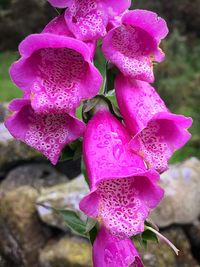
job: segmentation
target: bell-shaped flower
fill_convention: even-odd
[[[65,145],[66,145],[80,137],[83,133],[85,129],[84,123],[76,118],[72,115],[66,114],[38,114],[32,109],[31,104],[29,99],[16,99],[11,102],[9,109],[14,112],[5,122],[5,125],[11,134],[17,139],[24,142],[28,145],[36,149],[42,153],[55,165],[60,157],[61,152]]]
[[[149,82],[154,82],[153,65],[153,60],[160,62],[164,59],[164,54],[159,47],[160,41],[168,34],[168,29],[165,20],[157,16],[157,14],[153,12],[144,10],[135,10],[133,11],[126,12],[122,18],[122,24],[108,32],[108,34],[104,37],[102,45],[102,50],[106,58],[111,62],[116,65],[121,72],[126,76],[132,78]]]
[[[119,74],[115,83],[116,95],[120,111],[127,128],[133,137],[132,141],[129,143],[134,151],[138,151],[144,158],[148,166],[156,170],[161,173],[168,168],[168,162],[174,151],[182,147],[190,138],[190,133],[186,130],[192,125],[192,119],[184,116],[171,113],[167,108],[153,87],[149,84],[145,82],[136,80],[129,80],[121,74]]]
[[[39,34],[33,34],[29,36],[20,44],[19,49],[21,56],[21,58],[11,66],[10,73],[13,82],[28,95],[30,96],[33,109],[37,112],[42,113],[69,113],[80,105],[80,102],[85,99],[89,99],[95,96],[99,91],[102,81],[100,73],[91,61],[91,51],[88,45],[71,37],[63,35],[64,28],[62,16],[55,21],[51,22],[45,29],[43,33]],[[56,33],[52,33],[54,28]],[[60,31],[61,34],[56,34]]]
[[[80,209],[89,216],[95,218],[108,229],[110,233],[122,239],[138,234],[144,230],[144,222],[152,208],[155,208],[163,197],[163,190],[158,186],[156,182],[159,178],[158,173],[153,170],[147,171],[141,157],[128,150],[128,144],[131,138],[123,125],[106,109],[102,109],[97,112],[88,124],[84,135],[83,144],[83,153],[84,161],[90,185],[91,192],[80,202]]]
[[[68,26],[73,33],[78,39],[86,41],[87,40],[96,40],[106,34],[106,28],[109,21],[111,19],[115,16],[120,14],[130,7],[132,1],[128,0],[123,0],[119,1],[113,0],[72,0],[70,1],[66,1],[66,6],[68,7],[65,12],[65,19]]]
[[[144,266],[136,249],[134,245],[131,241],[130,239],[121,240],[112,235],[103,227],[102,227],[97,235],[97,236],[93,245],[93,266],[96,267],[128,267],[132,266],[137,267],[142,267]]]

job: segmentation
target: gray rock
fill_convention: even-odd
[[[192,248],[193,254],[199,261],[200,263],[200,220],[196,220],[193,224],[187,225],[184,227],[185,233],[186,231],[187,236],[190,241]]]
[[[0,133],[1,133],[0,137],[0,141],[1,143],[5,143],[13,139],[12,135],[10,134],[4,124],[5,123],[0,123]]]
[[[184,224],[191,223],[199,217],[200,213],[200,161],[195,158],[191,158],[182,163],[174,165],[171,165],[168,171],[161,175],[161,179],[160,184],[165,190],[165,196],[158,208],[152,212],[151,217],[156,224],[161,227],[165,227],[170,225],[174,223]]]
[[[76,178],[68,183],[57,185],[56,186],[45,189],[42,190],[40,195],[38,199],[37,198],[37,203],[41,203],[42,205],[63,209],[71,209],[77,211],[82,219],[86,217],[80,212],[79,207],[79,203],[82,198],[87,194],[89,190],[87,185],[82,175],[81,175]],[[65,231],[66,231],[66,227],[62,219],[50,210],[38,205],[37,209],[40,217],[42,221],[49,225],[56,227]]]
[[[9,192],[3,197],[0,198],[0,253],[13,262],[13,266],[18,267],[38,267],[38,257],[39,251],[46,243],[49,237],[48,230],[44,229],[38,217],[35,207],[35,203],[38,196],[38,192],[34,189],[28,186],[23,186],[25,187],[20,187],[13,191]]]
[[[0,169],[7,165],[12,164],[19,161],[30,160],[36,158],[41,157],[40,153],[33,149],[32,149],[25,144],[21,142],[16,140],[13,138],[5,127],[3,123],[0,123]]]
[[[142,250],[140,246],[137,243],[137,246],[142,256],[143,261],[145,266],[152,267],[200,267],[200,266],[193,257],[191,252],[191,248],[188,240],[182,229],[178,227],[169,229],[164,231],[162,231],[162,234],[168,238],[180,251],[179,252],[179,256],[176,256],[174,252],[171,249],[171,248],[161,241],[160,240],[160,244],[155,243],[150,241],[146,251]]]
[[[63,237],[63,238],[59,240],[52,243],[50,243],[43,249],[42,250],[40,254],[40,266],[43,267],[92,267],[92,265],[91,258],[92,260],[91,253],[92,249],[90,244],[84,240],[75,238]]]
[[[5,117],[7,117],[9,113],[7,106],[8,108],[8,104],[6,103],[1,103],[0,101],[0,123],[3,122],[4,122]]]
[[[8,104],[6,103],[0,103],[0,169],[1,169],[6,165],[13,164],[13,162],[16,162],[26,160],[32,160],[30,159],[41,157],[40,153],[33,149],[29,147],[25,144],[13,138],[3,123],[5,119],[10,113],[8,109]]]
[[[8,265],[6,266],[6,263],[2,256],[0,254],[0,267],[4,267],[8,267]]]
[[[178,247],[180,251],[179,256],[176,256],[174,252],[164,243],[159,244],[152,242],[149,243],[147,250],[142,249],[140,245],[136,244],[137,247],[142,257],[145,266],[152,267],[200,267],[196,260],[192,257],[190,245],[182,229],[178,227],[161,232],[169,239]],[[92,266],[91,259],[91,246],[87,243],[80,239],[74,238],[64,237],[58,241],[51,242],[41,251],[40,256],[40,267],[72,267],[74,266],[79,267]]]
[[[6,0],[5,3],[7,2],[7,9],[5,10],[0,9],[0,34],[1,38],[0,49],[2,51],[10,49],[16,49],[20,41],[30,33],[40,32],[42,28],[45,26],[52,16],[56,16],[56,13],[52,7],[44,0],[15,0],[9,1],[11,0]]]
[[[0,185],[0,196],[3,194],[13,190],[19,187],[24,185],[28,185],[38,190],[40,190],[43,188],[51,186],[60,184],[68,181],[68,178],[64,175],[55,170],[50,164],[44,163],[30,163],[32,164],[28,164],[17,167],[8,173],[6,177]]]

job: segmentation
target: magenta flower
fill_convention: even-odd
[[[127,128],[134,137],[130,143],[134,151],[139,151],[139,154],[143,156],[148,165],[161,173],[167,169],[169,160],[175,150],[183,146],[190,138],[190,134],[186,129],[190,127],[193,119],[184,117],[183,115],[172,114],[166,107],[164,103],[156,92],[154,88],[146,82],[135,80],[130,81],[121,74],[117,76],[116,83],[115,82],[116,95],[120,110]]]
[[[75,38],[75,37],[71,31],[69,29],[64,18],[64,14],[54,18],[53,20],[49,22],[43,30],[42,33],[49,33],[66,36],[69,37]],[[90,41],[85,41],[84,43],[89,47],[90,51],[90,58],[92,62],[96,49],[97,42],[96,40],[92,40]]]
[[[113,236],[103,227],[102,227],[99,232],[93,245],[93,263],[94,267],[131,267],[129,266],[138,267],[143,267],[143,264],[137,251],[130,239],[121,240]]]
[[[9,131],[15,138],[24,142],[30,146],[38,150],[46,156],[52,163],[52,164],[56,164],[59,158],[61,151],[64,147],[66,145],[80,137],[83,134],[85,127],[84,123],[80,121],[72,115],[64,114],[39,114],[35,112],[32,108],[30,104],[30,100],[26,99],[16,99],[11,102],[10,106],[10,110],[14,111],[14,114],[5,121],[5,124]]]
[[[144,221],[147,217],[151,209],[157,206],[163,196],[163,191],[156,183],[159,177],[158,173],[152,170],[147,171],[141,157],[129,151],[127,145],[131,138],[122,124],[112,115],[106,110],[101,110],[95,114],[88,124],[84,135],[83,146],[83,155],[86,168],[89,179],[91,192],[80,202],[80,209],[89,216],[97,219],[114,235],[120,238],[126,238],[138,234],[144,230]]]
[[[74,0],[48,0],[48,1],[52,6],[60,8],[64,8],[68,7],[68,5]]]
[[[135,11],[130,11],[124,14],[122,18],[122,25],[111,30],[108,33],[103,40],[102,50],[106,58],[118,67],[121,72],[126,76],[132,78],[149,82],[154,82],[154,77],[152,63],[153,65],[153,60],[160,62],[164,59],[164,54],[159,47],[160,41],[167,35],[168,29],[165,21],[154,13],[150,11],[142,10],[133,10]]]
[[[69,29],[66,24],[64,17],[64,15],[59,15],[50,21],[45,27],[42,32],[43,33],[50,33],[54,34],[61,35],[74,38],[74,36],[72,32]]]
[[[31,105],[36,112],[45,113],[69,113],[74,111],[80,104],[82,100],[94,97],[98,92],[102,82],[102,78],[99,72],[90,61],[91,56],[91,52],[88,46],[83,42],[67,36],[44,32],[40,34],[33,34],[26,38],[21,44],[19,48],[22,58],[11,66],[10,73],[11,77],[15,84],[31,97]],[[53,28],[49,26],[45,31],[49,31]],[[58,30],[59,26],[55,29]]]
[[[66,5],[68,8],[65,13],[65,19],[68,26],[73,33],[78,39],[86,41],[87,40],[93,40],[103,36],[106,34],[106,27],[109,21],[109,19],[121,13],[125,10],[130,7],[131,1],[129,0],[123,0],[119,1],[111,0],[73,0],[71,1],[67,1]]]

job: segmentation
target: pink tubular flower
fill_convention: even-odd
[[[133,150],[143,156],[148,165],[161,173],[168,168],[168,161],[175,150],[181,147],[189,140],[190,136],[189,132],[186,129],[190,127],[193,119],[184,117],[183,115],[172,114],[166,107],[164,103],[156,92],[154,88],[146,82],[135,80],[130,81],[121,74],[119,74],[115,82],[116,95],[120,110],[127,128],[134,137],[130,143]]]
[[[93,245],[93,263],[94,267],[131,267],[129,266],[138,267],[143,267],[143,264],[138,253],[130,239],[121,240],[113,236],[103,227],[102,227],[99,232]]]
[[[61,113],[65,112],[69,113],[74,111],[80,104],[83,99],[88,99],[94,97],[98,92],[102,82],[102,78],[99,72],[90,61],[91,56],[91,52],[88,46],[83,42],[67,36],[50,33],[46,31],[53,30],[50,26],[44,30],[47,32],[39,34],[33,34],[26,38],[21,44],[19,48],[22,58],[11,66],[10,73],[13,82],[27,94],[25,95],[30,95],[32,108],[37,112],[42,113]]]
[[[158,173],[152,170],[147,171],[144,165],[143,159],[127,149],[127,145],[131,138],[121,123],[112,115],[106,110],[102,109],[95,114],[88,124],[84,135],[83,150],[84,161],[89,179],[91,192],[80,202],[80,209],[89,216],[97,219],[109,230],[111,234],[123,239],[138,234],[144,230],[144,221],[147,217],[150,210],[158,205],[163,196],[163,191],[156,183],[159,177]]]
[[[108,23],[110,18],[120,14],[128,8],[130,7],[131,1],[129,0],[122,0],[118,1],[114,0],[74,0],[65,2],[71,2],[67,4],[68,8],[65,13],[65,19],[68,26],[73,33],[78,39],[86,41],[87,40],[93,40],[103,36],[106,34],[106,27]]]
[[[32,108],[30,104],[30,100],[26,99],[16,99],[11,102],[10,106],[10,110],[14,111],[14,114],[6,120],[5,124],[9,131],[15,138],[24,142],[30,146],[38,150],[42,153],[55,165],[59,158],[61,151],[65,145],[70,143],[78,138],[83,134],[85,127],[84,123],[75,118],[74,116],[66,114],[39,114],[35,112]]]
[[[122,25],[111,30],[108,33],[103,40],[102,46],[102,50],[106,58],[118,67],[121,72],[126,76],[132,78],[149,82],[153,82],[154,80],[153,70],[152,63],[153,60],[160,62],[164,59],[164,54],[159,47],[159,42],[168,34],[168,29],[165,21],[154,13],[150,11],[142,10],[133,10],[135,11],[130,11],[124,14],[122,18]]]

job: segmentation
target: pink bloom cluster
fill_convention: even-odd
[[[51,160],[52,164],[56,164],[65,145],[77,139],[83,134],[85,127],[84,123],[75,117],[75,112],[82,100],[89,99],[95,96],[98,92],[102,82],[102,77],[92,62],[96,43],[92,41],[87,43],[81,41],[76,39],[67,27],[63,16],[59,16],[47,25],[42,33],[29,35],[19,46],[19,50],[21,58],[11,66],[10,74],[13,81],[24,93],[23,98],[18,100],[11,101],[10,108],[15,113],[6,122],[6,126],[14,137],[24,142],[38,150]]]
[[[10,105],[10,109],[14,113],[4,122],[13,136],[38,150],[56,164],[63,148],[68,144],[83,135],[83,156],[90,185],[90,193],[80,202],[80,209],[90,217],[95,218],[100,223],[100,230],[93,246],[93,261],[95,267],[126,267],[130,266],[143,267],[142,262],[130,238],[144,232],[144,223],[152,209],[158,205],[164,194],[163,189],[158,185],[159,175],[168,168],[168,161],[175,150],[183,146],[191,136],[186,129],[192,125],[192,120],[181,115],[172,114],[167,108],[155,90],[150,84],[154,81],[153,66],[154,61],[161,62],[164,58],[164,54],[159,47],[160,42],[167,35],[168,31],[165,21],[152,12],[143,10],[129,11],[131,0],[48,0],[54,7],[65,8],[64,13],[50,22],[40,34],[32,34],[23,41],[19,47],[21,58],[11,66],[10,73],[12,80],[24,93],[22,98],[13,100]],[[82,101],[95,97],[99,92],[102,82],[100,73],[93,63],[98,38],[102,38],[102,50],[106,59],[118,69],[118,74],[115,81],[115,89],[118,105],[123,118],[121,123],[105,106],[98,107],[96,113],[86,126],[75,114]]]

